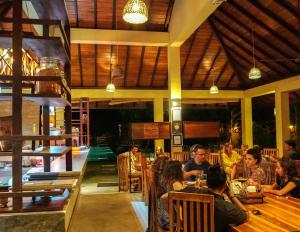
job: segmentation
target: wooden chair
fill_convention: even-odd
[[[212,165],[217,163],[221,164],[221,155],[218,153],[209,153],[208,162]]]
[[[168,196],[169,198],[169,209],[170,225],[175,225],[170,227],[170,232],[198,232],[206,231],[215,232],[214,223],[214,195],[198,194],[190,193],[174,192],[170,192]]]
[[[240,155],[242,156],[243,154],[243,152],[241,148],[234,148],[234,152],[235,151]]]
[[[275,181],[276,172],[275,171],[275,165],[277,165],[273,162],[267,161],[263,161],[258,165],[264,170],[266,177],[264,185],[265,184],[273,184]]]
[[[265,156],[277,158],[279,157],[279,150],[276,148],[264,148],[262,153],[264,157]]]
[[[295,160],[293,161],[297,169],[299,175],[300,177],[300,160]]]
[[[129,158],[128,154],[124,153],[117,156],[117,164],[119,183],[119,192],[122,191],[128,191],[129,189],[129,182],[130,184],[129,177],[130,179],[128,168]],[[141,189],[141,178],[139,177],[131,176],[131,182],[133,185],[137,184],[139,189]]]
[[[174,152],[172,155],[172,160],[177,160],[183,163],[187,162],[190,158],[189,155],[189,153],[187,152]]]
[[[147,165],[147,163],[146,156],[141,156],[141,163],[142,181],[142,191],[143,199],[145,203],[146,207],[149,203],[149,191],[150,187],[149,178],[147,171],[148,170]]]

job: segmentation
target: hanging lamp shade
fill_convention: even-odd
[[[126,22],[134,24],[140,24],[145,23],[148,19],[148,10],[146,5],[144,1],[142,0],[128,0],[123,10],[123,18]]]
[[[216,85],[212,85],[210,88],[210,94],[218,94],[219,90],[217,86]]]
[[[112,76],[113,80],[115,78],[123,78],[124,76],[123,70],[122,70],[121,66],[117,64],[112,71]]]
[[[252,80],[261,78],[261,71],[256,67],[252,67],[249,72],[249,79],[253,79]]]
[[[110,83],[106,86],[106,91],[109,92],[115,92],[115,86],[112,82]]]

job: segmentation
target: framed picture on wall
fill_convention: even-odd
[[[181,121],[177,122],[174,122],[173,120],[172,125],[172,134],[182,134],[182,123]]]
[[[181,109],[172,109],[172,121],[181,121],[182,120],[181,115]]]
[[[176,146],[182,146],[183,144],[183,139],[182,134],[178,135],[173,135],[173,145]]]

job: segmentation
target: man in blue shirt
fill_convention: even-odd
[[[210,166],[210,164],[206,159],[207,150],[202,146],[200,145],[196,145],[193,151],[194,155],[193,159],[190,160],[185,164],[184,169],[184,175],[186,180],[186,178],[190,181],[195,181],[197,173],[200,175],[200,172],[207,174],[208,169]]]

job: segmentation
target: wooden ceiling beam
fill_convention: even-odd
[[[164,23],[164,30],[167,31],[168,31],[168,29],[171,17],[174,4],[175,0],[169,0],[169,4],[168,5],[166,17]]]
[[[252,43],[251,39],[247,37],[243,34],[238,32],[232,27],[217,17],[215,15],[214,19],[216,22],[232,34],[242,39],[248,46],[252,47]],[[245,51],[249,56],[252,60],[252,50],[247,48],[243,46],[235,40],[230,37],[229,37],[228,33],[224,33],[219,30],[219,34],[220,33],[222,37],[224,37],[229,40],[241,49]],[[290,72],[289,68],[282,64],[271,65],[268,63],[260,63],[263,65],[267,67],[272,71],[272,70],[276,70],[280,75],[284,75],[286,74],[279,69],[278,68],[279,65],[287,71]],[[261,47],[256,45],[255,49],[261,53],[266,57],[270,59],[274,58],[273,57]],[[255,58],[257,61],[264,58],[257,54],[257,52],[256,51]],[[242,22],[238,24],[242,25]]]
[[[230,85],[236,74],[234,71],[233,72],[226,85],[226,87],[227,89]]]
[[[94,80],[95,78],[94,83],[94,84],[97,88],[98,84],[98,67],[97,63],[98,53],[98,47],[96,43],[94,46]],[[96,30],[98,22],[97,21],[97,2],[99,1],[95,0],[94,1],[94,27]]]
[[[262,36],[254,31],[253,32],[253,36],[254,34],[255,39],[257,39],[265,45],[270,48],[281,56],[285,58],[288,57],[290,57],[290,54],[285,50],[284,49],[277,46],[276,46],[265,39],[266,38]],[[220,12],[233,22],[239,24],[237,25],[245,30],[246,30],[251,34],[252,32],[252,28],[248,27],[247,25],[240,22],[237,22],[235,18],[228,12],[225,10],[220,10]],[[275,61],[276,65],[283,65],[286,67],[284,68],[288,70],[292,69],[295,70],[297,69],[297,65],[293,62],[291,60],[288,65],[286,64],[276,62]],[[245,36],[243,34],[243,38],[245,38],[248,42],[248,44],[252,46],[252,41]],[[268,52],[268,56],[266,56],[270,59],[274,58],[273,55]],[[258,47],[256,43],[255,49],[259,49],[257,48],[261,49],[261,47]],[[219,19],[215,17],[220,23],[222,23],[222,20]],[[231,26],[231,31],[235,32],[235,31]],[[223,23],[222,25],[225,25],[225,29],[226,27],[227,29],[226,24]],[[263,54],[265,54],[265,50],[263,48]],[[241,35],[242,34],[238,34],[237,36]]]
[[[149,99],[160,98],[169,99],[170,95],[168,90],[164,90],[158,89],[159,90],[147,89],[118,89],[114,94],[114,99]],[[238,99],[244,97],[244,91],[236,90],[220,90],[219,95],[211,95],[208,90],[182,90],[182,99]],[[72,101],[74,102],[82,96],[90,97],[90,101],[100,100],[107,99],[112,100],[112,95],[104,89],[94,88],[82,88],[78,89],[71,89],[72,95]]]
[[[74,0],[74,7],[76,22],[76,26],[78,29],[79,25],[79,19],[78,8],[78,4],[77,0]]]
[[[189,47],[188,52],[183,65],[181,69],[181,75],[183,76],[185,69],[187,63],[190,56],[190,54],[192,50],[195,40],[197,36],[198,30],[196,30],[194,34],[192,36],[191,42]]]
[[[98,0],[94,0],[94,26],[95,30],[97,27],[97,4]]]
[[[161,47],[158,47],[158,48],[155,61],[154,67],[151,78],[150,87],[153,87],[154,80],[156,73],[158,62],[160,55],[161,51]]]
[[[289,2],[288,1],[276,0],[274,1],[282,7],[286,9],[291,13],[292,13],[294,17],[298,18],[299,17],[299,13],[296,7]]]
[[[102,44],[111,45],[109,44],[118,45],[143,46],[168,46],[169,42],[169,32],[162,32],[142,31],[120,30],[93,29],[81,28],[71,28],[71,43],[94,44]]]
[[[224,42],[223,38],[220,36],[218,31],[216,27],[212,18],[212,16],[209,20],[209,23],[211,27],[214,34],[215,34],[224,50],[224,51],[226,55],[227,59],[231,66],[234,71],[235,72],[236,72],[238,78],[240,83],[240,86],[243,88],[245,88],[249,82],[248,78],[246,81],[238,72],[235,71],[236,64],[235,66],[235,63],[233,61],[231,56],[229,52],[229,49]]]
[[[218,49],[217,53],[215,54],[210,66],[210,67],[203,81],[201,86],[202,88],[206,86],[205,85],[210,75],[211,71],[214,67],[214,65],[222,50],[222,49],[221,45]]]
[[[243,8],[239,5],[237,4],[233,1],[231,1],[231,5],[237,10],[241,12],[241,14],[245,16],[251,20],[251,21],[256,23],[257,25],[261,27],[269,33],[274,37],[279,40],[293,51],[297,51],[297,46],[293,45],[295,44],[288,43],[286,38],[282,35],[269,27],[263,22],[255,17],[255,16],[248,11]],[[285,58],[289,58],[290,56],[282,50],[281,51],[280,46],[276,46],[274,47],[274,44],[271,48],[276,51],[280,51],[283,52]],[[261,41],[267,42],[267,40],[265,40],[265,38],[254,32],[255,39],[256,38],[260,38]],[[233,18],[231,14],[222,9],[222,13],[226,12],[228,14],[225,14],[229,17]],[[243,26],[244,28],[250,32],[251,32],[251,28],[247,27],[244,24]],[[270,43],[268,43],[268,46],[271,46]],[[240,24],[240,22],[238,22],[236,23]],[[235,21],[236,21],[235,17],[234,20]]]
[[[210,1],[188,0],[189,1],[183,0],[176,0],[173,7],[171,20],[169,25],[170,39],[170,46],[174,46],[179,47],[190,37],[192,33],[194,33],[200,25],[204,23],[207,18],[218,8]]]
[[[292,34],[296,37],[298,37],[298,31],[287,22],[285,21],[280,17],[268,8],[263,5],[258,1],[254,0],[249,0],[248,2],[254,7],[255,7],[261,11],[261,13],[263,13],[265,14],[274,20],[278,23],[282,25],[282,27],[286,29]]]
[[[143,65],[144,56],[145,52],[145,46],[143,46],[142,49],[140,57],[139,71],[138,72],[137,85],[139,88],[140,84],[141,76]]]
[[[81,51],[81,45],[79,44],[77,44],[78,58],[79,65],[80,81],[80,86],[83,87],[83,79],[82,66]]]
[[[203,59],[205,56],[208,50],[208,49],[213,37],[213,34],[212,31],[204,47],[204,50],[201,56],[200,56],[198,61],[194,69],[193,76],[191,82],[191,87],[193,86],[193,82],[194,83],[197,76],[197,74]]]
[[[300,75],[298,75],[293,77],[277,81],[267,84],[250,89],[246,90],[245,93],[245,97],[253,97],[260,96],[268,94],[273,93],[276,91],[281,92],[286,92],[290,91],[299,90],[300,88]]]
[[[228,59],[225,64],[223,66],[220,72],[219,73],[218,77],[215,79],[215,84],[218,85],[218,83],[222,76],[229,64]]]
[[[124,76],[124,87],[126,87],[128,72],[128,62],[130,55],[130,46],[127,46],[126,57],[125,63]]]

